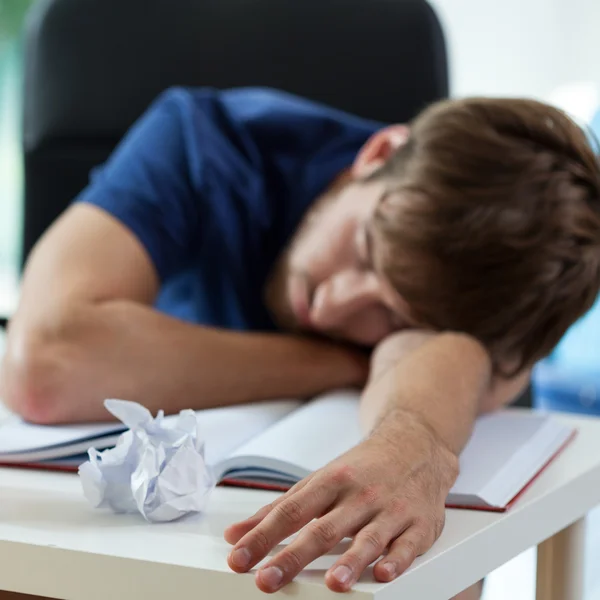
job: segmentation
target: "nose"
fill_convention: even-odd
[[[380,295],[380,286],[377,278],[374,273],[351,270],[346,270],[338,273],[320,284],[315,290],[311,307],[310,319],[312,324],[317,327],[326,329],[335,328],[345,321],[348,317],[377,302]]]

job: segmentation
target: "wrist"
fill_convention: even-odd
[[[289,350],[289,364],[293,366],[294,373],[314,382],[320,390],[326,390],[347,387],[363,387],[367,380],[369,369],[368,356],[356,349],[330,341],[299,336],[284,335],[279,337],[283,345],[287,346]]]
[[[362,388],[366,384],[369,374],[369,358],[366,353],[354,348],[334,343],[326,342],[326,358],[322,365],[331,387],[345,387]]]
[[[459,472],[459,452],[454,451],[450,446],[429,422],[419,412],[408,409],[396,408],[377,423],[370,436],[381,441],[390,447],[402,447],[402,460],[408,463],[420,463],[434,465],[438,473],[438,482],[449,490],[455,482]]]

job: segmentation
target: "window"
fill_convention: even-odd
[[[21,230],[22,181],[23,170],[21,156],[21,81],[22,53],[21,34],[25,16],[30,6],[36,0],[0,0],[0,317],[5,316],[13,311],[16,298],[16,285],[20,252]]]

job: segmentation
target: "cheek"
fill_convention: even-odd
[[[316,218],[311,227],[307,229],[299,240],[292,253],[292,264],[302,270],[311,273],[312,277],[318,281],[326,278],[341,268],[352,259],[352,254],[355,231],[353,224],[340,218],[334,218],[330,215],[322,215],[322,219]]]
[[[374,346],[395,331],[389,313],[386,309],[379,307],[370,307],[349,317],[340,330],[340,335],[350,341],[361,345]]]

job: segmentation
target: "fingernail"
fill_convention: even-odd
[[[263,583],[268,587],[272,589],[278,588],[281,583],[283,578],[283,574],[282,570],[278,567],[274,566],[269,566],[260,571],[260,577]]]
[[[231,557],[231,562],[236,566],[240,568],[244,568],[250,565],[251,559],[251,555],[248,549],[243,547],[239,548],[232,552]]]
[[[339,583],[344,584],[349,583],[352,577],[352,572],[350,568],[344,565],[339,565],[333,570],[332,575]]]
[[[396,567],[394,563],[390,562],[386,562],[382,564],[381,568],[385,574],[387,578],[392,579],[395,577],[396,573]]]

